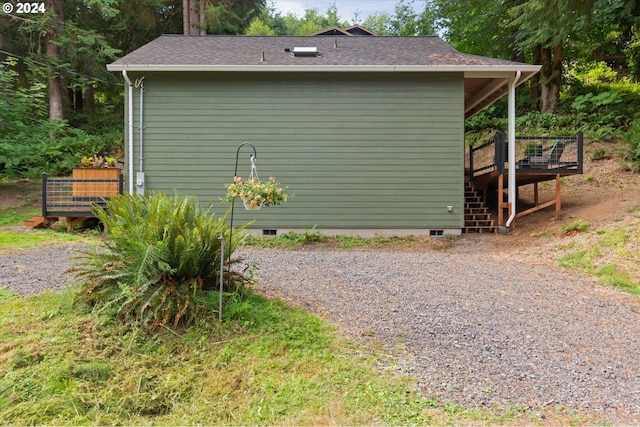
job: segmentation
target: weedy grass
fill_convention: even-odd
[[[586,223],[582,219],[578,218],[571,223],[562,226],[561,229],[564,234],[579,233],[583,233],[588,232],[590,228],[590,224]]]
[[[252,246],[264,248],[274,248],[287,249],[289,250],[299,248],[303,246],[321,243],[326,241],[327,237],[313,228],[313,229],[299,233],[292,231],[275,236],[269,236],[257,237],[249,234],[242,244],[248,246]]]
[[[162,329],[160,333],[149,334],[134,324],[116,323],[112,317],[97,315],[88,306],[72,305],[73,294],[70,290],[21,298],[7,291],[0,292],[0,409],[0,418],[5,425],[53,424],[58,425],[199,425],[400,425],[455,424],[479,421],[484,424],[512,424],[532,421],[538,415],[526,409],[468,410],[452,403],[439,403],[420,394],[411,379],[397,376],[391,368],[383,368],[387,356],[366,352],[337,336],[327,323],[303,311],[251,293],[243,300],[227,301],[224,323],[206,317],[188,330]],[[567,424],[575,416],[553,411],[552,415]]]
[[[385,236],[363,237],[356,235],[347,235],[327,236],[314,229],[299,233],[292,231],[276,236],[266,236],[258,237],[250,235],[244,241],[243,245],[265,248],[276,248],[289,250],[309,246],[316,246],[343,249],[372,249],[391,248],[395,249],[424,248],[439,250],[448,249],[456,239],[455,237],[439,238],[433,239],[426,237],[418,237],[410,235],[404,236]]]
[[[5,198],[4,208],[0,208],[0,227],[5,226],[18,225],[22,224],[25,220],[32,218],[41,211],[41,206],[39,206],[40,190],[40,180],[34,180],[6,181],[0,180],[0,192]]]
[[[54,244],[70,242],[89,241],[88,235],[65,233],[50,229],[46,230],[32,230],[28,232],[20,232],[4,231],[0,230],[0,251],[4,250],[27,249],[41,246],[47,244]]]
[[[598,277],[598,283],[607,286],[615,286],[626,292],[636,295],[640,295],[640,255],[637,250],[640,239],[640,230],[637,225],[634,208],[626,212],[631,215],[632,219],[628,225],[623,225],[602,229],[598,229],[592,232],[593,236],[586,244],[575,244],[570,246],[568,251],[558,259],[561,266],[580,270]],[[580,224],[573,224],[571,232],[581,228]],[[589,233],[588,229],[582,232]]]
[[[40,208],[31,207],[27,206],[21,206],[17,207],[11,207],[0,211],[0,226],[5,226],[20,225],[26,220],[30,219],[39,214]]]
[[[383,236],[377,236],[369,238],[364,238],[359,236],[339,235],[335,237],[336,243],[336,247],[345,249],[346,248],[378,248],[385,245],[409,246],[414,239],[414,236],[393,236],[389,237]]]

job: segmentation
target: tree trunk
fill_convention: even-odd
[[[85,88],[84,99],[84,106],[86,114],[91,116],[95,115],[95,99],[94,97],[95,89],[91,83]]]
[[[184,36],[189,34],[190,22],[189,10],[190,2],[189,0],[184,0],[182,1],[183,9],[183,32]]]
[[[540,76],[536,76],[529,80],[530,100],[531,98],[530,109],[538,110],[540,106]],[[533,57],[532,64],[541,64],[541,51],[542,49],[540,45],[536,45],[533,49]]]
[[[562,64],[563,54],[563,47],[561,42],[550,48],[546,47],[541,49],[541,62],[542,66],[541,73],[541,107],[540,112],[553,111],[558,111],[558,102],[560,94],[561,77],[563,68]]]
[[[561,82],[563,70],[563,46],[561,41],[552,48],[552,71],[549,83],[548,105],[550,110],[556,112],[558,111],[558,103],[560,95]]]
[[[201,18],[199,0],[183,0],[183,31],[185,35],[201,35],[201,24],[200,22]]]
[[[205,18],[206,20],[205,11],[205,0],[200,0],[199,3],[199,35],[206,35],[206,25]]]
[[[55,15],[54,24],[47,30],[46,37],[46,52],[51,64],[48,68],[48,84],[49,106],[49,118],[63,120],[64,118],[63,99],[62,80],[54,65],[57,61],[60,54],[60,48],[53,43],[63,29],[64,21],[62,6],[60,0],[47,0],[45,4],[46,11]]]
[[[542,67],[540,71],[540,98],[541,102],[540,111],[544,112],[548,110],[548,104],[549,82],[551,74],[551,51],[549,48],[543,47],[540,53],[540,60]]]

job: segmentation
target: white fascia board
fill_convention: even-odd
[[[464,73],[466,77],[507,77],[520,70],[524,74],[539,72],[540,66],[523,64],[519,65],[439,65],[435,66],[421,65],[328,65],[321,66],[315,65],[270,65],[266,64],[258,65],[191,65],[181,64],[177,65],[159,64],[138,64],[134,65],[118,64],[107,64],[107,70],[111,71],[148,72],[152,71],[175,72],[457,72]]]

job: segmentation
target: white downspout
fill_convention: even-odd
[[[143,123],[143,106],[144,86],[144,82],[145,76],[135,80],[135,87],[139,89],[140,93],[139,104],[139,172],[143,173],[143,130],[144,132]]]
[[[514,77],[509,77],[508,92],[508,177],[508,201],[511,207],[511,214],[506,223],[506,227],[509,228],[516,215],[516,206],[517,202],[516,197],[516,170],[515,123],[515,88],[522,74],[519,69]]]
[[[128,157],[127,161],[128,169],[128,176],[127,176],[129,191],[132,195],[134,190],[133,183],[134,180],[133,175],[133,105],[133,84],[128,77],[126,70],[122,70],[122,74],[124,79],[128,86],[128,133]]]

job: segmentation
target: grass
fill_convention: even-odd
[[[26,220],[31,218],[39,214],[41,210],[40,201],[40,180],[22,180],[20,181],[0,181],[0,221],[0,227],[4,226],[21,224]]]
[[[244,244],[248,246],[253,246],[265,248],[295,249],[307,245],[325,242],[327,238],[321,233],[315,229],[307,230],[301,233],[297,233],[292,231],[276,236],[270,237],[257,237],[249,235],[245,241]]]
[[[33,230],[29,232],[13,232],[0,230],[0,251],[11,250],[19,250],[32,248],[48,244],[55,244],[79,241],[85,241],[88,239],[87,235],[81,234],[72,234],[49,229],[47,230]]]
[[[298,233],[292,231],[276,236],[267,236],[261,237],[249,236],[245,241],[244,245],[265,248],[276,248],[289,250],[309,246],[316,246],[331,247],[341,249],[378,249],[382,248],[403,249],[415,248],[446,249],[450,247],[455,237],[432,239],[428,237],[402,236],[385,236],[363,237],[355,235],[347,235],[327,236],[314,229]]]
[[[72,306],[73,292],[69,290],[20,298],[7,289],[0,288],[0,419],[3,425],[96,425],[100,424],[141,425],[267,425],[356,425],[531,424],[580,425],[596,421],[565,407],[548,408],[543,411],[514,406],[469,410],[453,402],[439,402],[419,392],[413,380],[395,374],[393,357],[372,348],[367,349],[338,337],[327,323],[301,310],[254,295],[245,300],[228,302],[225,308],[225,323],[219,324],[216,316],[204,319],[188,331],[161,330],[157,335],[146,335],[134,324],[119,324],[83,305]],[[325,237],[313,229],[302,233],[289,233],[273,238],[249,239],[254,244],[269,247],[298,247],[302,245],[328,244],[348,248],[410,247],[419,243],[440,249],[450,245],[450,239],[387,238]],[[0,248],[25,248],[87,238],[77,235],[46,230],[27,233],[0,232]],[[16,215],[0,210],[0,223],[13,225],[24,220],[24,213]]]
[[[589,231],[590,225],[582,220],[578,218],[571,223],[565,225],[561,227],[563,234],[580,233],[584,233]]]
[[[637,250],[638,242],[640,242],[640,230],[637,225],[637,208],[635,207],[626,212],[633,218],[628,225],[618,225],[589,232],[589,226],[580,220],[561,228],[564,234],[590,233],[592,238],[580,245],[576,244],[571,245],[568,251],[558,259],[561,266],[572,269],[576,269],[598,277],[598,283],[607,286],[615,286],[626,292],[636,295],[640,295],[640,255]],[[621,218],[619,223],[625,219]]]
[[[16,297],[6,290],[0,293],[0,417],[5,425],[53,424],[58,425],[114,424],[119,425],[362,425],[366,424],[399,425],[456,424],[474,422],[485,424],[506,424],[540,422],[540,414],[524,408],[468,410],[454,403],[440,403],[420,394],[412,381],[381,367],[393,364],[388,355],[367,352],[336,336],[325,322],[301,310],[251,294],[246,301],[231,303],[226,310],[226,322],[221,325],[213,318],[203,319],[200,324],[187,331],[162,330],[156,335],[145,335],[133,324],[117,324],[83,306],[72,306],[73,292],[48,293],[27,298]],[[570,424],[579,416],[563,410],[553,410],[547,415],[560,419],[560,424]]]
[[[0,227],[22,225],[24,221],[41,214],[40,195],[40,180],[21,180],[19,181],[0,181],[0,205],[7,207],[0,208]],[[72,234],[64,232],[64,228],[54,228],[50,229],[34,229],[27,232],[19,232],[0,230],[0,251],[29,249],[47,244],[55,244],[86,240],[90,233]]]

